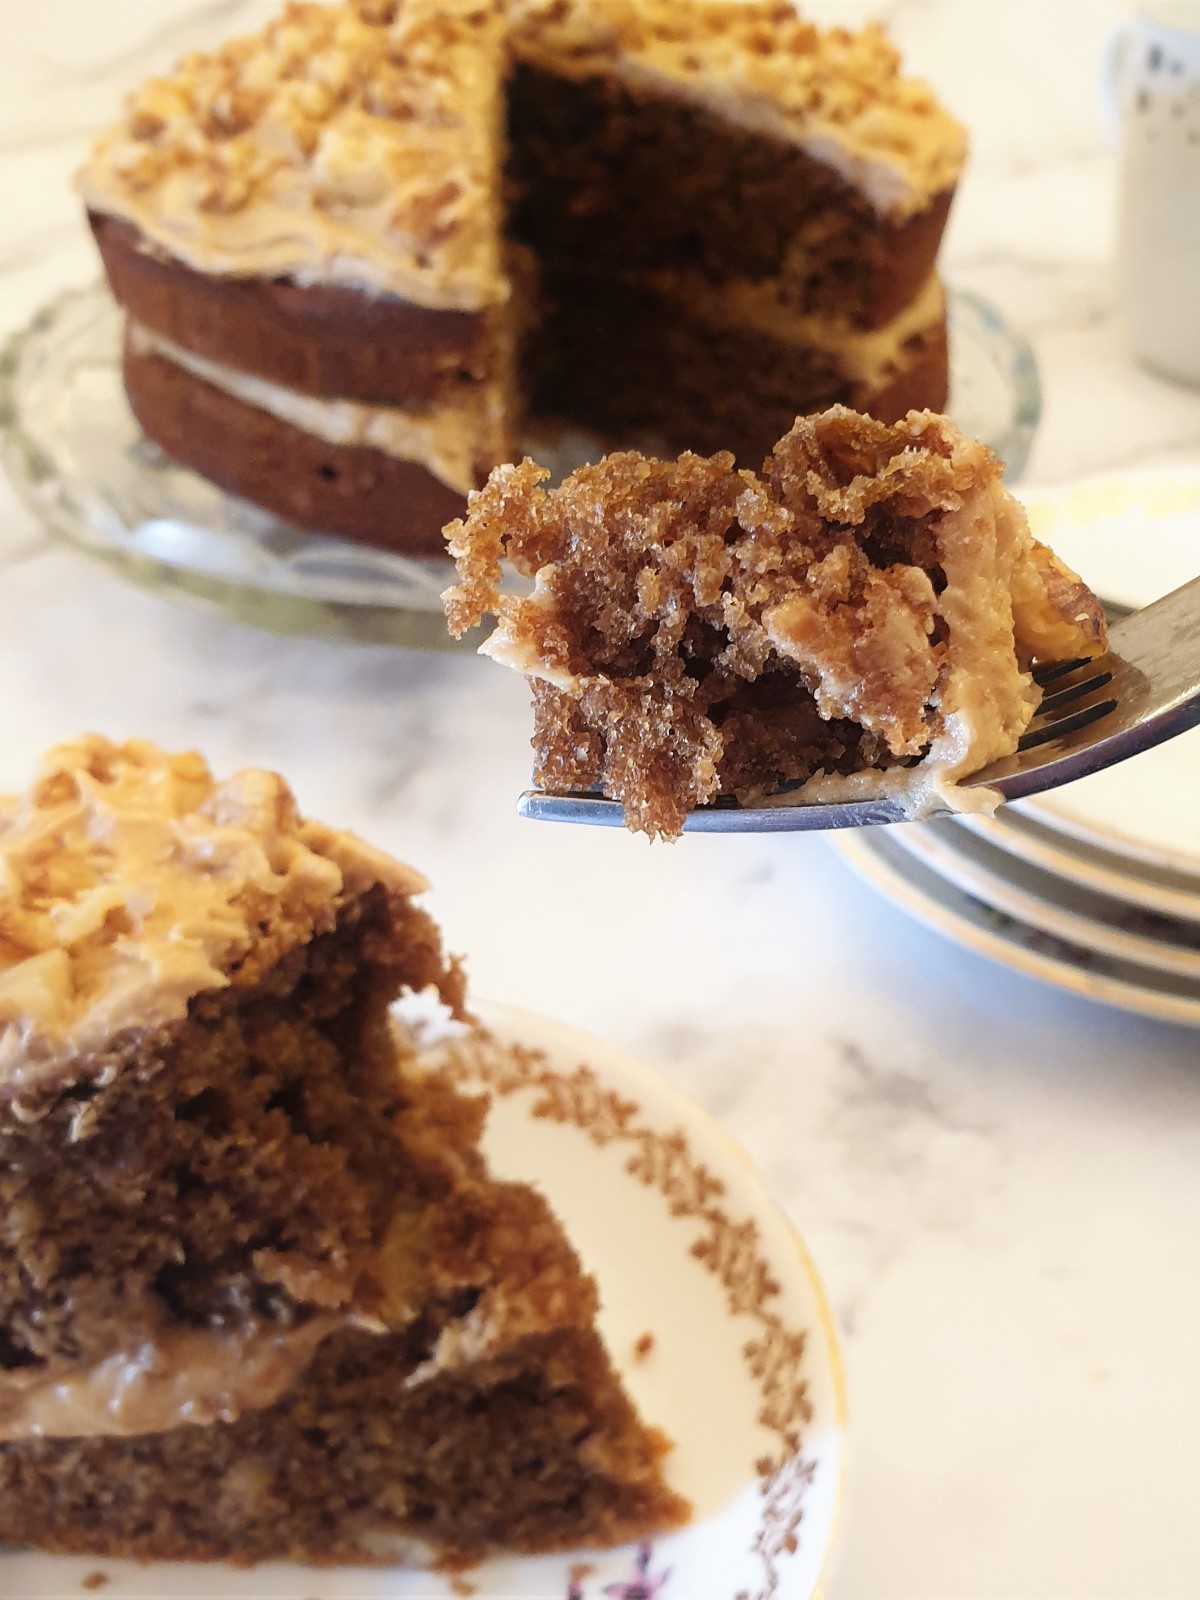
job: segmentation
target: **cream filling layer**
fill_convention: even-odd
[[[327,1315],[292,1329],[228,1335],[210,1330],[184,1330],[167,1333],[87,1367],[64,1363],[0,1373],[0,1442],[63,1437],[126,1437],[165,1432],[185,1424],[202,1426],[236,1420],[244,1411],[265,1408],[280,1398],[308,1366],[321,1342],[332,1332],[353,1324],[345,1316]]]
[[[313,397],[203,358],[131,321],[130,340],[134,353],[160,355],[189,373],[237,399],[334,445],[372,448],[399,460],[419,464],[448,486],[465,495],[477,486],[475,464],[502,455],[503,406],[501,384],[482,384],[465,399],[424,410],[377,406],[351,400]]]
[[[932,273],[915,298],[888,323],[877,329],[860,329],[824,314],[798,314],[781,305],[772,284],[741,280],[716,285],[699,274],[654,274],[651,280],[659,292],[685,306],[689,315],[716,327],[755,331],[782,343],[812,349],[836,361],[837,369],[855,384],[874,389],[898,367],[904,347],[917,335],[933,330],[945,320],[946,306],[945,292],[936,273]]]

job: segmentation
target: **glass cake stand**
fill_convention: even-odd
[[[18,494],[52,534],[150,588],[183,593],[221,605],[237,618],[277,632],[331,635],[417,647],[454,648],[444,624],[439,596],[454,574],[449,560],[415,560],[294,529],[171,462],[142,436],[124,398],[120,373],[121,316],[104,286],[64,294],[39,312],[0,354],[0,452]],[[1020,475],[1040,416],[1042,394],[1030,346],[985,302],[962,292],[950,295],[952,386],[949,410],[964,430],[986,441],[1007,461],[1010,478]],[[552,464],[561,469],[588,457],[587,442],[577,440],[555,445]],[[547,461],[548,447],[530,439],[529,452]]]

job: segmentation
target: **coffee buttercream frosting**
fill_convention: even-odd
[[[236,1420],[244,1411],[263,1408],[277,1401],[308,1366],[320,1342],[352,1319],[323,1315],[299,1327],[227,1333],[209,1329],[174,1329],[90,1365],[62,1363],[0,1372],[0,1443],[35,1438],[129,1437],[164,1432],[182,1425],[204,1426]]]
[[[199,271],[228,275],[279,277],[393,292],[424,306],[477,310],[505,300],[508,290],[501,263],[498,166],[502,137],[501,18],[490,0],[358,0],[353,4],[292,3],[260,32],[186,58],[172,75],[151,79],[129,97],[123,118],[100,137],[77,181],[89,208],[135,223],[147,241]]]
[[[880,28],[819,30],[776,0],[386,0],[328,4],[292,3],[261,31],[187,58],[173,74],[148,81],[130,96],[123,117],[99,138],[77,182],[89,208],[136,224],[148,245],[211,275],[286,277],[300,284],[333,283],[392,293],[429,307],[477,310],[503,302],[510,293],[502,262],[501,174],[506,60],[510,54],[564,76],[614,75],[631,89],[677,95],[800,147],[860,191],[878,212],[900,221],[957,183],[965,155],[965,133],[924,83],[901,75],[899,55]]]
[[[193,996],[254,979],[284,952],[332,926],[342,903],[377,883],[404,897],[425,889],[423,878],[353,836],[301,818],[288,785],[272,772],[249,770],[217,783],[199,754],[168,755],[149,743],[89,736],[51,751],[26,795],[0,798],[0,1094],[20,1098],[57,1079],[74,1057],[103,1049],[122,1030],[159,1028],[182,1019]]]

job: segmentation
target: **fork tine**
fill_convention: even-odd
[[[1085,695],[1106,686],[1112,682],[1113,674],[1107,667],[1100,671],[1081,675],[1076,681],[1044,697],[1035,714],[1035,719],[1054,715],[1062,708],[1080,699]]]
[[[1034,667],[1032,674],[1034,680],[1041,688],[1082,667],[1094,664],[1095,658],[1076,658],[1071,660],[1046,663]]]
[[[904,808],[894,799],[883,797],[868,800],[806,804],[768,803],[745,807],[717,803],[689,811],[684,823],[685,832],[782,832],[837,829],[894,823],[906,820]],[[534,791],[525,792],[518,801],[518,814],[532,820],[619,826],[625,822],[622,804],[593,794]]]
[[[1058,720],[1031,726],[1018,744],[1018,752],[1026,752],[1053,740],[1061,739],[1090,726],[1117,708],[1119,702],[1111,695],[1076,708]]]
[[[580,823],[608,826],[621,826],[624,821],[624,809],[620,803],[595,794],[580,792],[559,793],[536,790],[530,790],[520,796],[517,809],[520,816],[530,819]]]

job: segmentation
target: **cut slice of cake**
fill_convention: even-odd
[[[678,834],[688,810],[726,794],[750,802],[792,785],[814,802],[889,796],[915,818],[941,806],[969,809],[990,803],[987,790],[959,788],[959,781],[1014,750],[1040,700],[1030,663],[1098,654],[1106,640],[1102,607],[1080,579],[1031,536],[1024,512],[1003,486],[1001,462],[942,416],[914,412],[894,427],[836,407],[796,423],[757,474],[736,469],[730,454],[662,462],[625,452],[578,471],[553,490],[533,462],[501,468],[448,533],[462,581],[445,596],[451,631],[459,636],[491,612],[499,623],[482,652],[529,675],[535,697],[535,783],[550,791],[597,790],[623,803],[629,825],[656,836]],[[500,593],[505,564],[535,581],[528,596]]]
[[[893,420],[913,405],[942,406],[947,386],[946,305],[934,264],[966,149],[963,131],[925,86],[903,75],[897,53],[878,28],[818,30],[776,0],[305,0],[262,28],[143,86],[97,144],[78,179],[112,291],[126,311],[125,388],[144,430],[171,456],[291,522],[416,554],[442,552],[441,531],[495,464],[511,459],[524,408],[624,443],[652,436],[671,450],[728,448],[754,466],[797,414],[842,401]]]
[[[617,1542],[679,1523],[687,1510],[661,1477],[665,1441],[635,1416],[595,1329],[596,1292],[543,1199],[528,1187],[493,1180],[477,1147],[486,1107],[427,1070],[388,1014],[397,993],[430,989],[461,1016],[463,978],[415,898],[424,881],[355,838],[301,818],[283,781],[260,771],[215,784],[201,759],[93,737],[51,753],[29,794],[0,803],[0,1544],[120,1557],[387,1563]]]

